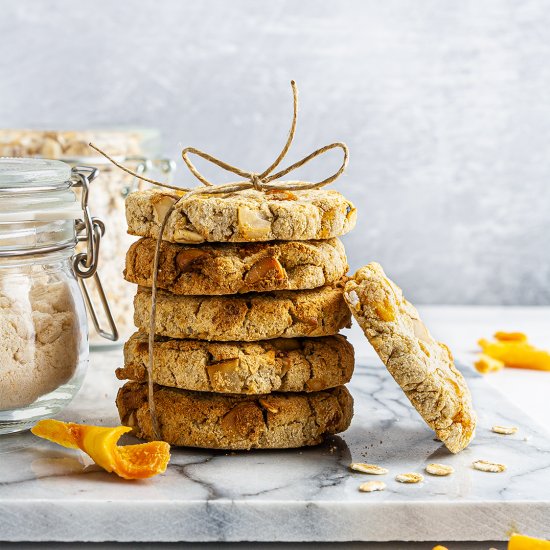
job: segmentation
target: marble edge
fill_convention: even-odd
[[[4,500],[0,502],[0,541],[19,541],[101,542],[113,540],[124,542],[207,542],[220,541],[294,542],[323,541],[327,542],[360,541],[385,542],[395,540],[414,540],[421,541],[442,540],[457,541],[508,540],[511,531],[528,532],[534,536],[550,538],[550,501],[481,502],[477,503],[467,502],[431,503],[427,501],[416,502],[414,508],[405,503],[385,502],[336,502],[328,501],[298,503],[294,501],[264,502],[236,502],[232,500],[182,502],[178,501],[163,501],[157,516],[151,513],[151,503],[146,501],[125,503],[123,507],[118,502],[86,501],[77,504],[67,501],[52,502],[44,499],[33,501]],[[448,507],[453,507],[453,514],[448,514]],[[393,521],[388,522],[389,513]]]

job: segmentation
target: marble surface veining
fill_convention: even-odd
[[[550,436],[469,369],[465,369],[479,415],[479,425],[475,442],[459,455],[450,455],[419,417],[385,369],[375,361],[359,364],[350,387],[355,400],[355,414],[350,430],[312,449],[231,453],[193,449],[174,449],[167,473],[150,480],[128,482],[100,470],[84,455],[35,438],[29,432],[0,438],[0,540],[125,541],[213,541],[478,540],[506,540],[512,530],[550,538]],[[93,354],[86,384],[71,406],[61,415],[61,419],[112,426],[119,422],[113,402],[117,385],[112,372],[121,359],[120,349]],[[417,485],[398,484],[393,478],[398,472],[422,472],[427,462],[441,462],[453,465],[456,473],[444,479],[425,475],[425,481]],[[373,477],[347,470],[351,461],[364,461],[389,467],[389,475]],[[507,464],[507,471],[498,475],[472,470],[471,463],[479,458]],[[373,479],[386,481],[387,490],[377,493],[359,493],[358,484]],[[518,426],[518,434],[504,437],[489,431],[493,424]]]

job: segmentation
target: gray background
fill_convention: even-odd
[[[182,146],[195,145],[247,169],[261,171],[272,161],[285,139],[291,110],[289,79],[298,80],[302,114],[290,162],[330,141],[345,140],[352,151],[349,171],[335,186],[355,201],[360,213],[356,230],[345,239],[352,268],[377,259],[415,301],[427,303],[550,304],[550,3],[542,0],[431,1],[261,1],[93,0],[4,0],[0,2],[0,126],[97,127],[107,125],[159,126],[163,133],[165,150],[177,157]],[[335,153],[299,174],[311,178],[327,175],[340,162]],[[181,167],[177,180],[188,185],[192,180]],[[226,176],[210,169],[209,174],[220,181]]]

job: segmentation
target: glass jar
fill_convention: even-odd
[[[0,158],[0,433],[7,433],[29,428],[39,419],[53,416],[70,402],[81,386],[88,363],[88,335],[85,300],[89,300],[85,279],[97,278],[97,254],[104,227],[100,220],[91,218],[87,204],[89,183],[97,174],[97,169],[87,168],[73,169],[63,162],[33,159]],[[106,338],[117,339],[117,334],[105,299],[102,299],[110,325],[109,331],[97,326]],[[75,249],[78,240],[86,244],[85,251],[76,254]],[[81,199],[73,191],[80,187]],[[97,320],[92,306],[92,318]]]
[[[133,322],[133,299],[136,288],[123,279],[126,252],[136,238],[127,234],[124,202],[127,195],[143,183],[115,167],[87,145],[91,142],[111,156],[138,173],[159,172],[169,181],[175,166],[173,162],[158,156],[158,133],[153,130],[107,130],[54,131],[21,129],[17,130],[0,130],[0,155],[37,157],[62,160],[73,167],[88,163],[101,168],[101,175],[93,182],[94,191],[90,197],[90,206],[95,214],[107,223],[107,231],[101,245],[101,257],[106,260],[100,262],[99,272],[122,340],[126,340],[135,329]],[[92,347],[106,345],[107,341],[92,333],[89,338]],[[91,295],[98,295],[93,283],[90,288]],[[107,322],[102,313],[98,312],[102,324]]]

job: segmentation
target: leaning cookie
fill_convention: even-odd
[[[452,354],[445,344],[436,341],[421,321],[417,311],[403,296],[401,289],[386,277],[380,264],[371,263],[357,271],[345,286],[344,296],[353,314],[370,342],[389,371],[426,422],[451,452],[456,453],[465,448],[475,435],[476,415],[472,405],[471,395],[463,376],[455,367]]]
[[[220,295],[251,292],[312,289],[336,282],[344,276],[348,268],[343,244],[336,238],[322,241],[280,241],[272,243],[222,243],[198,246],[177,244],[163,241],[160,250],[157,286],[174,294],[185,295]],[[132,244],[127,254],[124,275],[127,281],[151,288],[156,239],[143,238]]]
[[[352,229],[356,222],[356,210],[352,203],[334,190],[312,190],[260,192],[254,189],[221,195],[198,194],[183,200],[177,194],[156,190],[147,190],[131,193],[126,200],[126,215],[129,233],[133,235],[158,238],[160,226],[170,207],[176,204],[168,219],[162,239],[172,242],[194,244],[205,242],[246,242],[284,240],[308,240],[327,239],[343,235]]]
[[[336,334],[339,330],[350,325],[351,315],[343,297],[343,292],[341,286],[325,286],[318,289],[298,291],[277,291],[266,293],[254,293],[224,296],[179,296],[160,290],[157,295],[155,326],[155,334],[161,336],[207,340],[228,341],[255,341],[281,337],[287,338],[311,336],[327,336]],[[143,332],[149,332],[151,307],[151,290],[140,286],[134,300],[134,324]]]
[[[153,381],[159,385],[197,391],[242,394],[266,394],[274,391],[295,392],[310,392],[324,390],[345,384],[350,380],[354,366],[354,348],[342,335],[315,338],[285,338],[252,342],[209,342],[198,340],[178,340],[158,337],[154,346]],[[116,374],[118,378],[147,382],[148,346],[148,335],[136,332],[124,345],[124,367],[117,369]]]
[[[231,450],[290,448],[315,445],[321,443],[325,435],[338,433],[348,429],[353,413],[353,399],[345,387],[341,386],[330,390],[306,394],[275,393],[262,396],[236,396],[188,391],[157,386],[154,392],[155,407],[161,439],[172,445]],[[147,385],[129,381],[119,390],[116,402],[122,423],[132,428],[137,437],[148,440],[154,439],[147,397]]]

